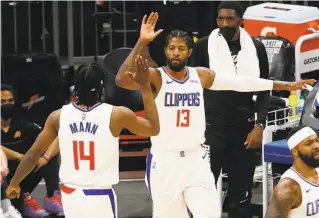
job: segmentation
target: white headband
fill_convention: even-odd
[[[302,141],[306,138],[313,135],[316,135],[316,132],[312,129],[309,127],[304,127],[298,131],[293,135],[289,138],[288,142],[288,146],[291,151],[294,147],[295,147]]]

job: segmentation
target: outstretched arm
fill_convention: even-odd
[[[35,141],[32,146],[27,152],[22,159],[10,183],[11,184],[18,185],[34,168],[37,162],[40,157],[48,148],[55,139],[57,137],[58,125],[59,125],[60,111],[58,110],[59,111],[55,111],[49,115],[45,124],[44,128]]]
[[[135,61],[135,65],[136,69],[135,79],[140,87],[144,105],[145,118],[138,117],[134,112],[127,108],[123,107],[117,107],[113,110],[111,122],[111,128],[113,135],[118,135],[124,127],[126,128],[135,134],[143,136],[154,136],[158,134],[160,130],[158,111],[155,103],[151,87],[150,86],[150,77],[149,72],[148,61],[143,59],[142,57],[138,56]]]
[[[56,138],[51,144],[48,148],[43,155],[46,159],[50,160],[51,159],[57,155],[60,149],[59,148],[59,139],[57,136]]]
[[[163,30],[159,30],[155,32],[154,33],[156,23],[159,17],[157,13],[152,12],[148,18],[147,18],[146,14],[143,18],[140,33],[140,37],[137,43],[129,55],[121,66],[115,80],[117,85],[120,87],[125,88],[131,90],[135,90],[139,88],[139,86],[134,79],[134,76],[133,76],[136,72],[134,61],[137,55],[141,55],[143,52],[145,55],[145,51],[147,44],[157,37]]]
[[[293,91],[301,89],[306,87],[306,84],[314,84],[316,81],[312,79],[306,80],[301,80],[293,82],[289,82],[275,81],[264,79],[247,76],[241,76],[237,77],[225,76],[216,75],[214,71],[207,68],[201,67],[196,67],[197,71],[201,79],[202,84],[203,88],[206,88],[212,90],[231,90],[241,92],[253,92],[271,90],[282,90]]]
[[[287,218],[291,209],[298,207],[301,204],[302,198],[300,187],[294,180],[290,179],[282,179],[277,185],[274,190],[272,198],[266,212],[265,218]]]
[[[3,146],[1,146],[4,153],[10,161],[11,160],[21,161],[23,157],[23,154],[16,152]]]
[[[157,68],[158,66],[157,64],[152,58],[149,51],[149,44],[145,46],[144,46],[142,50],[141,55],[142,56],[146,59],[147,59],[148,63],[149,63],[149,67],[153,68]]]
[[[131,132],[137,135],[144,136],[155,136],[159,134],[160,128],[157,108],[155,104],[153,94],[151,89],[149,85],[149,87],[141,87],[141,91],[144,105],[145,118],[140,117],[136,115],[133,111],[125,107],[118,107],[112,112],[118,114],[117,118],[119,118],[117,122],[121,124],[118,133],[124,128],[127,128]]]

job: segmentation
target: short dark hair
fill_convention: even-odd
[[[170,32],[167,37],[165,43],[164,47],[166,48],[168,46],[169,42],[172,38],[182,38],[186,42],[188,49],[192,49],[194,45],[194,43],[192,39],[188,34],[187,32],[180,30],[174,30]]]
[[[242,18],[243,16],[243,8],[241,4],[239,3],[241,2],[235,1],[222,1],[219,5],[217,11],[217,15],[219,11],[219,10],[224,9],[231,9],[235,10],[236,14],[237,12],[238,17]]]
[[[104,72],[100,65],[97,63],[93,63],[87,66],[82,66],[77,69],[75,73],[77,75],[76,88],[75,93],[76,91],[76,95],[78,98],[78,103],[84,105],[88,107],[90,107],[97,103],[100,99],[98,98],[101,92],[103,84],[100,83],[105,80],[104,79]]]
[[[15,98],[15,92],[13,86],[7,84],[1,83],[1,91],[9,91],[12,93],[14,100]]]
[[[298,126],[291,129],[288,134],[287,136],[287,140],[289,140],[289,138],[290,138],[296,133],[300,130],[306,127],[307,127],[309,126],[305,125],[302,124]],[[314,128],[309,127],[312,129]]]

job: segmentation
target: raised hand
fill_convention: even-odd
[[[133,76],[135,81],[139,84],[141,88],[146,87],[148,87],[150,84],[149,66],[147,59],[144,59],[142,56],[138,55],[137,56],[135,60],[135,67],[136,71],[134,75]]]
[[[144,42],[148,43],[155,39],[163,30],[164,29],[157,30],[155,33],[155,27],[159,16],[157,12],[156,13],[152,12],[147,19],[147,15],[144,15],[142,22],[140,33],[140,40]]]

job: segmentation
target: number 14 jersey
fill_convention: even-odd
[[[160,71],[162,80],[162,85],[155,101],[158,110],[160,122],[160,134],[151,138],[152,146],[151,151],[153,154],[164,151],[189,151],[199,149],[200,144],[204,143],[205,139],[204,135],[205,129],[205,114],[204,107],[203,90],[199,76],[195,68],[190,67],[186,67],[187,75],[183,81],[179,81],[170,76],[163,66],[157,69]]]
[[[113,106],[105,103],[99,103],[88,110],[80,109],[76,104],[72,103],[62,107],[60,116],[59,139],[59,143],[61,158],[61,164],[59,173],[61,181],[65,184],[75,188],[79,187],[98,188],[109,188],[113,185],[119,183],[119,138],[113,136],[110,130],[110,122]]]

